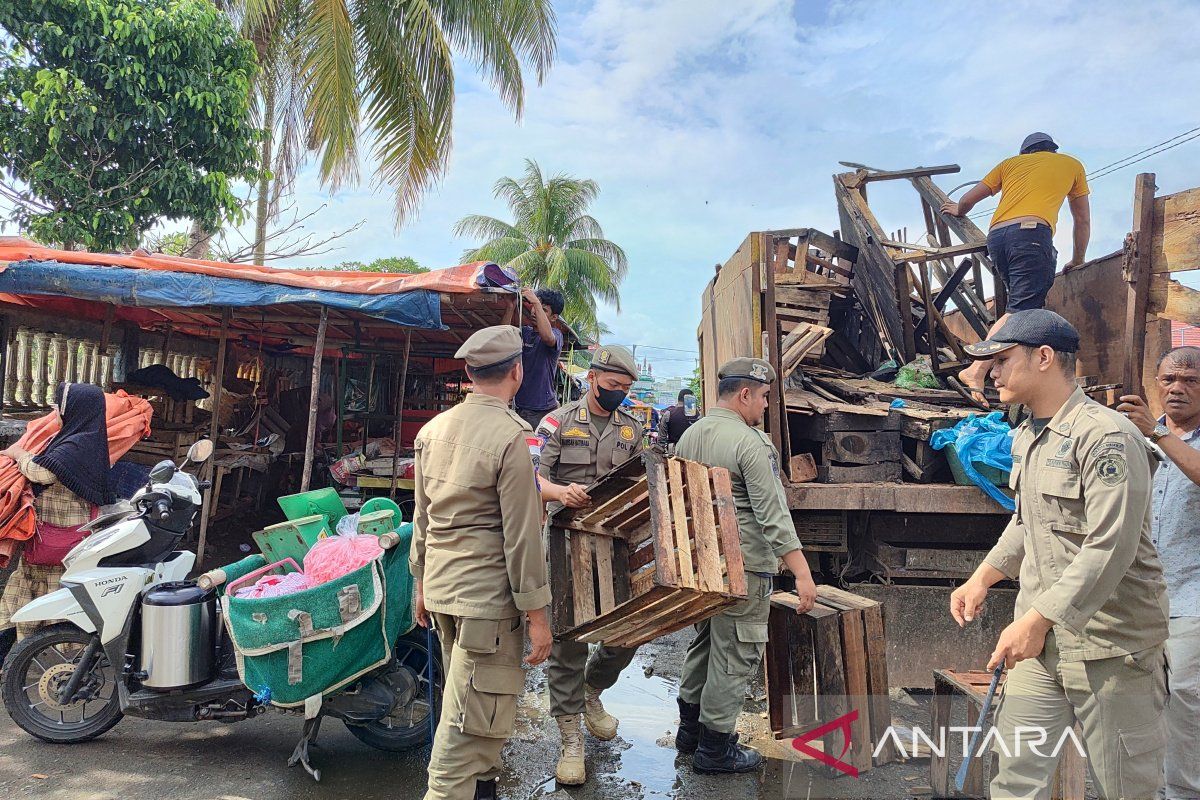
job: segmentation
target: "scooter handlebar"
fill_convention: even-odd
[[[171,510],[171,502],[170,498],[162,498],[154,502],[153,511],[159,520],[165,520],[170,516]]]

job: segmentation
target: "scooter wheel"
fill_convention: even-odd
[[[4,662],[0,683],[5,708],[14,722],[32,736],[51,743],[76,743],[92,739],[111,729],[123,717],[116,682],[116,671],[102,652],[81,686],[89,693],[89,698],[65,704],[59,702],[58,690],[66,684],[93,636],[71,625],[59,624],[43,628],[14,645]]]
[[[395,647],[393,669],[408,671],[417,687],[409,702],[398,706],[389,717],[362,725],[346,725],[349,732],[365,744],[376,749],[393,752],[403,752],[429,743],[440,712],[443,684],[443,668],[440,651],[434,638],[434,652],[430,653],[426,645],[425,630],[418,628],[399,639]],[[433,682],[428,681],[432,671]],[[429,660],[433,659],[431,671]]]

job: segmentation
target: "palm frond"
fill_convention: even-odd
[[[530,251],[526,242],[519,238],[504,237],[492,240],[477,248],[464,252],[464,263],[476,261],[488,261],[512,268],[512,264]]]
[[[368,122],[374,137],[373,153],[378,161],[376,180],[393,188],[397,223],[406,220],[416,209],[423,192],[443,174],[450,149],[454,91],[452,53],[425,0],[413,0],[398,8],[377,0],[358,0],[364,54],[363,65]]]
[[[517,238],[525,241],[524,234],[514,226],[493,217],[482,215],[470,215],[459,220],[452,229],[455,237],[463,237],[487,241],[502,238]]]
[[[310,146],[320,151],[320,169],[322,180],[336,190],[345,181],[357,179],[358,171],[357,141],[360,111],[360,91],[357,78],[357,53],[354,26],[345,0],[312,0],[307,6],[306,35],[312,43],[305,66],[309,99],[306,122],[309,130]]]
[[[582,250],[595,255],[604,261],[618,283],[623,280],[628,271],[627,257],[622,248],[607,239],[597,238],[599,239],[580,239],[568,241],[565,246],[568,250]]]

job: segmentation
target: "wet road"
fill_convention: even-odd
[[[129,717],[96,741],[72,746],[53,746],[29,738],[0,711],[0,797],[57,800],[239,800],[418,800],[423,796],[428,748],[404,754],[381,753],[359,743],[337,721],[327,720],[312,759],[322,771],[322,783],[314,783],[300,768],[289,769],[285,763],[299,735],[300,720],[275,714],[235,725],[151,723]],[[558,748],[557,728],[547,712],[544,677],[540,669],[531,672],[514,737],[505,751],[500,796],[514,800],[554,796],[555,800],[652,800],[658,798],[798,800],[805,798],[907,798],[910,789],[927,783],[927,762],[891,765],[873,770],[858,779],[821,777],[787,747],[762,736],[764,707],[752,698],[738,728],[771,758],[762,774],[725,777],[694,775],[686,758],[677,758],[672,739],[676,724],[675,687],[688,633],[682,632],[643,648],[634,664],[604,697],[607,706],[621,721],[619,738],[609,743],[587,740],[588,784],[558,795],[552,776]],[[761,686],[751,692],[761,698]]]

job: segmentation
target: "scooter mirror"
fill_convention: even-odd
[[[150,483],[167,483],[172,479],[176,471],[176,465],[170,460],[165,460],[160,462],[152,468],[149,474]]]
[[[213,455],[214,449],[214,443],[209,439],[200,439],[193,444],[190,448],[187,455],[188,461],[195,463],[202,463],[207,461]]]

